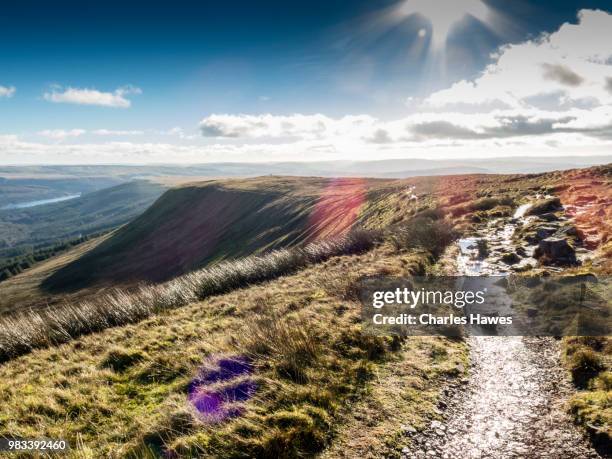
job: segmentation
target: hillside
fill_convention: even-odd
[[[410,204],[409,183],[389,180],[299,178],[268,177],[255,179],[211,181],[182,186],[169,190],[142,215],[122,228],[98,247],[54,274],[43,285],[50,291],[72,290],[99,283],[126,284],[135,281],[159,282],[217,261],[235,258],[343,234],[356,225],[377,222],[379,226],[385,222],[384,213],[397,212]]]
[[[519,337],[491,337],[476,348],[470,338],[414,337],[403,339],[368,335],[360,325],[359,280],[362,276],[458,272],[462,245],[451,240],[459,234],[488,241],[486,260],[492,268],[521,273],[503,261],[507,253],[525,245],[523,238],[552,225],[575,225],[580,237],[572,242],[585,257],[583,265],[566,268],[570,275],[584,273],[609,274],[611,172],[608,166],[585,170],[526,176],[475,175],[392,181],[343,181],[273,178],[201,183],[170,190],[143,215],[141,223],[119,238],[111,237],[87,253],[92,254],[107,244],[123,250],[153,235],[160,223],[167,239],[184,238],[167,250],[176,250],[201,228],[215,232],[217,243],[226,242],[217,259],[238,253],[225,235],[238,217],[273,237],[256,239],[245,224],[239,228],[256,242],[253,250],[274,245],[284,230],[295,241],[315,240],[332,251],[307,263],[291,266],[298,249],[272,252],[261,258],[240,258],[135,291],[118,291],[44,312],[6,319],[0,327],[0,346],[7,361],[0,366],[1,392],[0,433],[68,439],[76,447],[69,457],[316,457],[398,457],[412,450],[417,457],[428,449],[444,453],[480,431],[479,416],[520,415],[478,444],[485,449],[509,435],[544,452],[563,445],[575,457],[597,457],[572,423],[574,419],[609,442],[609,340],[602,338],[541,339],[533,345]],[[336,250],[326,239],[357,224],[382,230],[373,243],[356,251]],[[571,381],[584,374],[584,362],[597,362],[597,372],[589,371],[590,385],[570,388]],[[512,216],[528,201],[534,211],[528,224]],[[529,268],[531,274],[559,271],[542,259]],[[208,208],[215,221],[182,228]],[[538,385],[513,385],[513,375],[531,379],[536,373]],[[184,215],[180,224],[164,227],[166,215]],[[554,422],[550,428],[532,424],[529,415]],[[514,239],[505,228],[525,223]],[[183,201],[185,196],[206,197],[203,203]],[[282,204],[303,206],[292,214]],[[558,196],[565,207],[558,206],[547,194]],[[525,419],[519,411],[536,407]],[[561,435],[548,435],[553,426]],[[87,261],[87,254],[72,263]],[[553,204],[554,216],[545,210]],[[10,344],[15,355],[6,355]],[[569,403],[571,411],[559,411]]]
[[[125,181],[119,178],[107,176],[74,177],[51,174],[11,173],[12,168],[0,168],[0,209],[24,202],[56,198],[76,194],[85,194],[117,185]],[[21,168],[16,168],[16,173]]]
[[[65,293],[59,294],[52,294],[43,290],[41,286],[42,282],[55,272],[70,263],[77,259],[107,238],[111,234],[107,234],[93,238],[48,259],[36,263],[31,267],[5,280],[0,283],[0,314],[5,314],[13,312],[26,310],[32,308],[43,308],[62,303],[75,301],[79,298],[99,292],[88,290],[75,291],[70,295]]]
[[[0,211],[0,256],[9,256],[23,246],[37,246],[77,236],[106,230],[129,221],[144,210],[162,193],[163,189],[160,185],[142,181],[136,181],[84,194],[79,198],[57,203],[25,208]]]

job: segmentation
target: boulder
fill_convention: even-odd
[[[569,244],[567,240],[563,238],[550,237],[540,241],[538,246],[533,254],[541,263],[545,264],[562,266],[573,265],[577,264],[575,249]]]

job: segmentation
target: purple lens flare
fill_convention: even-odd
[[[188,386],[188,400],[197,411],[202,421],[210,423],[217,423],[241,415],[245,409],[239,405],[250,399],[257,389],[257,385],[250,377],[254,367],[247,357],[240,356],[231,357],[211,357]]]

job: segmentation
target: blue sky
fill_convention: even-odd
[[[583,47],[607,52],[598,28],[607,29],[606,1],[515,1],[445,0],[265,2],[50,2],[24,0],[4,5],[0,21],[0,164],[97,162],[116,163],[296,160],[321,159],[378,159],[386,157],[439,157],[481,155],[498,141],[500,155],[537,152],[541,154],[582,154],[603,152],[607,147],[608,103],[605,86],[612,62],[602,58],[597,68],[581,65],[594,60],[563,38],[565,24],[581,26],[576,42]],[[524,93],[519,87],[508,100],[502,79],[492,91],[492,82],[483,81],[488,65],[501,66],[525,52],[524,65],[536,68],[545,83]],[[569,48],[553,55],[548,51],[556,37]],[[504,54],[510,44],[523,48]],[[464,91],[475,86],[475,97]]]

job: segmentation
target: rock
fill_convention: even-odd
[[[403,447],[402,449],[402,453],[406,454],[410,452],[410,449],[407,447]]]
[[[519,262],[521,258],[515,253],[511,252],[509,253],[505,253],[505,254],[501,256],[500,260],[505,263],[508,264],[515,264]]]
[[[519,256],[523,257],[527,256],[527,253],[525,248],[523,247],[517,247],[516,252]]]
[[[520,229],[518,233],[522,239],[531,245],[537,244],[541,240],[551,236],[555,234],[559,230],[559,226],[554,224],[541,225],[541,223],[536,222],[532,222]]]
[[[541,240],[534,253],[534,257],[538,259],[541,263],[562,266],[573,265],[577,264],[576,256],[574,248],[569,244],[567,240],[562,238],[551,237]]]
[[[591,273],[587,273],[585,274],[577,274],[566,276],[560,277],[557,281],[563,284],[588,283],[598,283],[598,279],[597,276]]]
[[[514,267],[512,268],[514,272],[526,272],[531,270],[534,268],[532,264],[526,264],[526,265]]]
[[[558,221],[560,219],[559,218],[555,213],[551,212],[547,213],[546,213],[539,215],[539,217],[540,219],[548,222]]]
[[[431,428],[433,429],[437,429],[442,427],[443,426],[441,422],[436,420],[435,420],[431,422]]]
[[[566,225],[568,226],[564,226],[557,231],[557,235],[560,236],[564,235],[581,238],[584,238],[585,236],[584,232],[572,225]]]
[[[412,426],[403,424],[400,428],[404,434],[413,434],[417,432],[417,430]]]
[[[558,227],[552,226],[543,226],[537,228],[536,231],[535,235],[538,241],[546,238],[556,233],[558,229]]]

